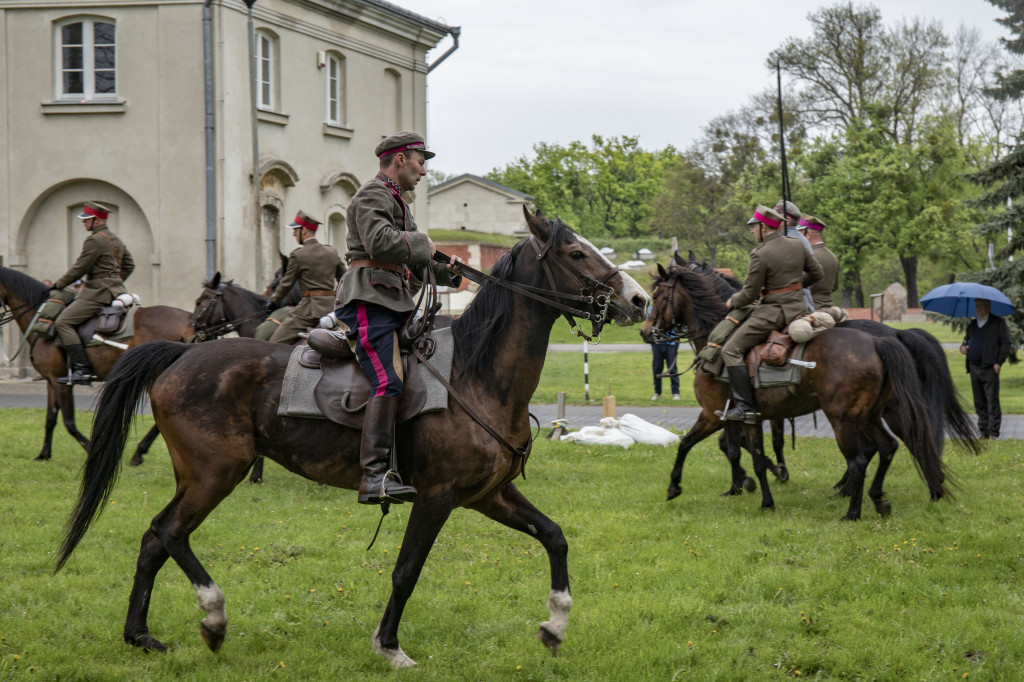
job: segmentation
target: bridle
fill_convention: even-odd
[[[204,288],[204,292],[210,294],[205,303],[198,311],[194,312],[192,325],[195,332],[195,342],[199,342],[218,338],[236,330],[244,324],[268,314],[265,310],[260,310],[246,317],[229,319],[223,299],[226,287],[230,286],[230,282],[222,282],[214,289],[208,286]]]
[[[543,269],[550,288],[539,288],[513,282],[484,273],[465,264],[460,264],[460,268],[469,280],[482,284],[487,281],[542,303],[559,311],[568,322],[572,333],[594,343],[600,343],[600,332],[605,322],[614,289],[606,283],[621,270],[614,266],[598,280],[572,267],[561,258],[547,258],[553,244],[550,238],[542,244],[534,235],[528,241]],[[575,280],[581,289],[578,294],[562,292],[554,288],[555,279],[552,266],[557,267],[562,273]],[[591,322],[591,331],[589,335],[582,331],[581,324],[576,321],[577,317]],[[448,256],[439,252],[435,256],[436,261],[447,263],[451,260]],[[569,304],[595,306],[594,310],[586,310]]]

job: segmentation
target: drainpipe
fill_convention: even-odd
[[[458,49],[459,45],[459,36],[461,32],[461,27],[450,27],[449,32],[453,39],[453,45],[443,54],[431,64],[428,66],[427,71],[428,74],[438,66],[448,57]]]
[[[262,245],[261,213],[259,190],[260,181],[259,172],[258,110],[257,98],[258,82],[253,15],[253,6],[257,0],[243,0],[248,8],[248,40],[249,50],[252,150],[252,171],[251,176],[253,188],[255,209],[256,260],[255,289],[261,290],[262,270]]]
[[[211,5],[213,0],[205,0],[203,10],[204,72],[205,120],[206,202],[206,275],[208,280],[213,278],[215,267],[216,242],[215,207],[216,196],[214,166],[214,136],[212,42],[212,33],[211,28],[212,16]]]

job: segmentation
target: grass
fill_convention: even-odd
[[[847,503],[831,494],[844,465],[831,440],[801,438],[788,459],[793,479],[773,486],[778,511],[763,513],[757,496],[722,498],[729,472],[713,441],[697,446],[686,465],[681,498],[663,501],[672,450],[641,446],[603,449],[538,440],[519,488],[563,528],[568,541],[574,605],[561,655],[552,658],[534,636],[547,614],[548,562],[538,543],[472,512],[457,510],[438,539],[402,621],[402,646],[421,666],[400,678],[422,680],[963,680],[1019,680],[1024,653],[1019,627],[1024,615],[1024,544],[1018,522],[1024,513],[1024,441],[997,441],[980,458],[951,453],[946,458],[961,482],[957,500],[931,503],[904,450],[898,453],[886,484],[895,513],[885,520],[868,513],[860,523],[839,522]],[[121,631],[141,533],[172,494],[173,478],[161,440],[142,468],[125,469],[108,506],[62,572],[52,576],[52,555],[77,492],[82,452],[63,431],[57,434],[53,462],[32,462],[41,434],[42,410],[4,410],[0,415],[4,446],[0,459],[0,679],[152,680],[399,679],[368,646],[390,590],[390,574],[408,516],[408,507],[395,507],[371,552],[364,551],[378,519],[375,511],[356,505],[354,492],[318,487],[271,464],[262,486],[241,485],[191,538],[195,552],[227,594],[228,638],[220,654],[209,653],[199,636],[196,596],[173,561],[158,576],[150,612],[150,629],[172,648],[167,655],[146,654],[121,642]]]

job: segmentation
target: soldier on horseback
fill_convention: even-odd
[[[340,280],[346,269],[334,247],[319,243],[316,238],[316,233],[321,223],[300,210],[295,219],[289,226],[300,246],[290,253],[282,279],[268,302],[268,309],[278,308],[298,281],[303,299],[288,315],[274,332],[269,341],[276,343],[292,343],[299,338],[300,333],[318,325],[320,318],[330,313],[333,309],[335,283]]]
[[[64,346],[71,372],[70,376],[58,379],[59,383],[89,385],[94,378],[93,369],[76,328],[96,315],[104,306],[108,306],[118,296],[128,292],[123,283],[134,270],[134,263],[131,254],[118,236],[109,231],[107,222],[111,209],[94,202],[86,202],[81,213],[77,217],[83,221],[85,229],[90,232],[83,245],[81,253],[70,269],[53,284],[54,289],[62,289],[81,279],[85,280],[82,290],[55,321],[55,332]]]
[[[828,312],[833,315],[837,323],[842,321],[847,317],[841,309],[837,308],[834,299],[834,293],[839,287],[839,276],[840,268],[837,256],[825,245],[822,233],[824,229],[828,227],[823,221],[810,215],[804,214],[799,221],[797,229],[805,236],[812,247],[815,257],[822,266],[824,274],[821,280],[810,286],[814,304],[816,310]]]
[[[457,288],[461,283],[456,256],[446,265],[431,261],[436,251],[435,245],[426,234],[419,232],[402,194],[412,190],[426,173],[424,162],[436,154],[427,150],[423,138],[416,133],[402,132],[387,137],[376,148],[380,172],[358,190],[347,210],[348,233],[347,237],[349,269],[339,284],[336,317],[348,330],[347,335],[361,367],[369,378],[373,391],[365,409],[360,460],[364,473],[358,494],[358,502],[365,504],[413,501],[416,495],[416,489],[404,483],[391,465],[396,411],[404,380],[396,333],[415,308],[411,277],[419,279],[423,268],[431,268],[438,283]]]
[[[760,418],[755,406],[753,387],[745,365],[744,357],[749,349],[765,340],[771,331],[782,329],[795,318],[808,312],[802,290],[805,283],[812,285],[823,277],[822,266],[798,239],[785,239],[780,231],[785,219],[779,212],[759,204],[748,222],[759,245],[751,251],[746,279],[741,290],[730,297],[726,304],[730,310],[758,303],[751,314],[742,323],[723,346],[722,355],[730,380],[733,404],[723,417],[728,420],[756,423]]]

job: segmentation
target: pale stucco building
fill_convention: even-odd
[[[148,304],[160,303],[190,310],[210,269],[249,289],[262,290],[279,264],[277,253],[295,248],[287,224],[300,208],[326,223],[320,240],[345,247],[345,211],[354,192],[378,171],[373,149],[384,136],[399,130],[426,131],[426,73],[457,46],[458,30],[381,0],[258,0],[251,9],[239,0],[0,0],[0,256],[2,264],[41,279],[56,279],[75,260],[86,234],[76,216],[84,200],[95,200],[117,209],[109,222],[131,249],[137,269],[126,284]],[[425,190],[410,199],[419,224],[427,228]],[[257,88],[250,88],[250,20],[253,25]],[[450,50],[427,63],[427,53],[450,35]]]
[[[430,229],[464,230],[507,235],[522,235],[527,231],[523,213],[523,206],[533,210],[533,197],[485,178],[470,174],[462,174],[429,188]]]

